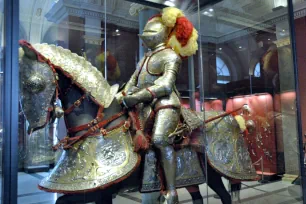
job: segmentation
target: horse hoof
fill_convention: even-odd
[[[179,202],[178,195],[176,190],[171,190],[167,192],[165,196],[166,202],[166,204],[179,204]]]

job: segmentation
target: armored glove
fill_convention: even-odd
[[[151,93],[146,89],[141,89],[141,90],[137,92],[130,95],[124,96],[122,101],[123,105],[127,108],[131,108],[138,104],[138,103],[142,103],[142,102],[146,103],[147,102],[151,102],[153,99],[153,97]]]

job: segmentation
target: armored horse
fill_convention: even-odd
[[[137,188],[142,192],[159,191],[163,189],[162,172],[159,171],[157,156],[152,149],[141,153],[135,153],[131,127],[132,119],[115,98],[119,88],[117,85],[110,86],[99,71],[82,57],[72,53],[68,50],[53,45],[41,44],[32,45],[21,39],[19,53],[21,102],[24,114],[29,124],[28,134],[44,127],[52,118],[64,116],[67,128],[68,134],[54,149],[60,148],[64,150],[61,157],[50,174],[40,182],[38,186],[41,190],[65,194],[63,197],[59,198],[58,203],[84,203],[88,202],[105,203],[111,203],[111,194]],[[188,147],[179,149],[176,156],[177,162],[176,188],[200,184],[205,182],[203,166],[203,159],[199,158],[197,152],[205,152],[209,163],[206,167],[209,174],[207,183],[220,197],[223,203],[231,203],[231,199],[221,180],[221,176],[239,180],[256,180],[256,174],[241,135],[239,125],[231,115],[227,115],[212,122],[206,127],[206,135],[201,131],[192,131],[204,141],[191,142]],[[200,120],[213,117],[222,114],[222,112],[207,112],[202,114],[187,112]],[[63,111],[55,102],[58,97],[62,101]]]

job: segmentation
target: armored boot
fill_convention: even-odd
[[[166,202],[168,204],[177,204],[179,203],[178,196],[176,189],[175,181],[176,169],[176,161],[175,152],[172,146],[168,146],[160,148],[161,154],[161,161],[162,167],[164,171],[165,178],[166,184],[166,196],[165,194]]]
[[[176,189],[172,189],[174,190],[168,190],[165,196],[166,202],[164,203],[169,204],[179,204],[178,194],[177,193]]]

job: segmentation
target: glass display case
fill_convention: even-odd
[[[303,87],[303,34],[306,3],[302,0],[289,1],[283,0],[165,0],[48,0],[42,1],[29,0],[19,1],[19,37],[18,78],[19,90],[18,101],[19,132],[10,139],[16,141],[15,158],[19,157],[19,164],[16,170],[18,189],[17,203],[27,204],[34,203],[141,203],[145,204],[156,203],[260,203],[302,203],[304,179],[303,151],[304,113],[303,105],[304,95],[297,86]],[[7,154],[2,152],[2,113],[3,107],[0,111],[0,154]],[[2,87],[2,71],[6,72],[0,58],[0,87]],[[0,104],[2,100],[4,87],[0,92]]]

